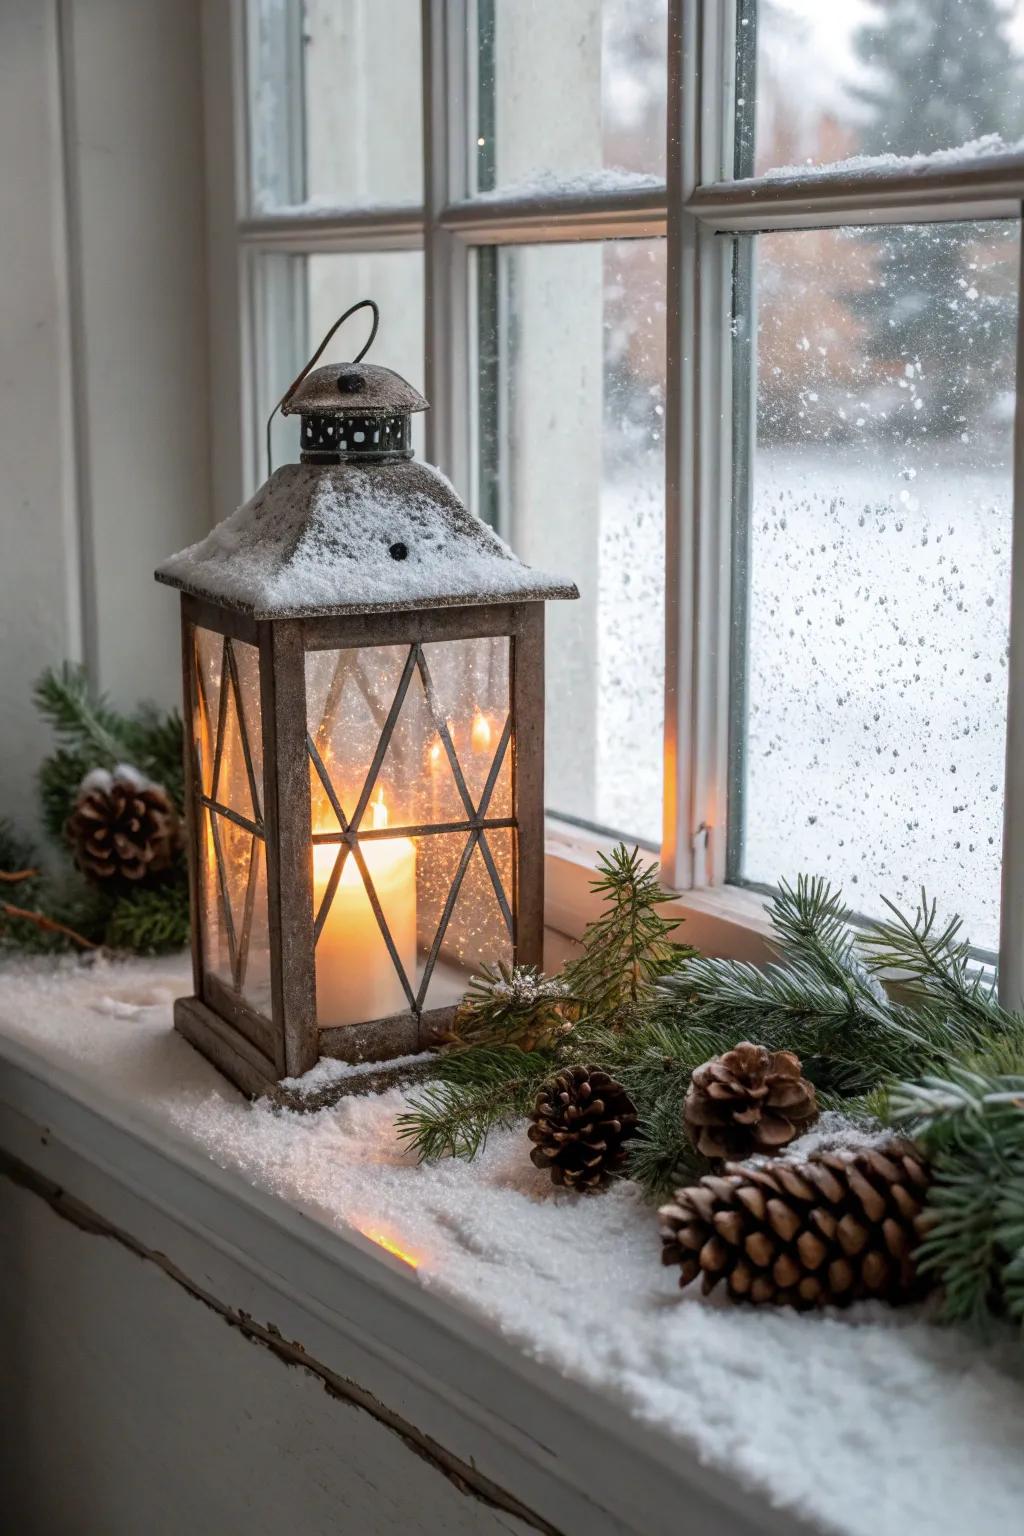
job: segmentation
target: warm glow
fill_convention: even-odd
[[[321,1028],[381,1018],[406,1011],[409,1003],[369,899],[357,858],[349,851],[316,947],[317,1019]],[[396,836],[360,842],[361,854],[407,977],[414,978],[416,965],[416,848],[412,839]],[[340,851],[338,843],[313,844],[314,911],[318,913]],[[369,806],[372,830],[389,827],[389,814],[381,788]],[[332,830],[317,826],[316,832]]]
[[[473,720],[471,735],[471,742],[473,751],[479,753],[488,751],[492,743],[492,727],[486,715],[478,709]]]
[[[429,752],[429,762],[432,770],[436,770],[440,765],[443,755],[443,749],[440,740],[436,740],[431,746]]]
[[[360,1228],[361,1232],[373,1242],[411,1268],[415,1271],[419,1266],[420,1260],[402,1249],[382,1232],[366,1228]]]

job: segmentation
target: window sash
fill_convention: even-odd
[[[215,432],[241,447],[214,471],[218,498],[239,500],[245,479],[261,479],[253,368],[258,256],[265,252],[425,249],[428,456],[444,468],[464,496],[473,492],[476,425],[473,247],[666,235],[668,244],[666,427],[666,666],[662,875],[691,924],[688,936],[712,949],[758,958],[765,948],[759,896],[727,884],[734,447],[749,425],[733,393],[733,235],[789,229],[1021,217],[1024,200],[1024,154],[930,167],[912,176],[893,168],[869,176],[825,169],[803,177],[732,179],[739,0],[669,0],[668,180],[662,188],[479,201],[470,196],[469,150],[475,99],[475,0],[422,0],[425,204],[325,213],[253,214],[249,200],[249,130],[245,0],[231,0],[230,11],[207,0],[206,35],[213,380],[242,379],[233,409],[215,404]],[[999,993],[1009,1006],[1024,1004],[1024,432],[1019,417],[1015,443],[1012,566]],[[556,926],[578,933],[589,907],[580,873],[589,867],[595,841],[559,823],[550,829],[549,876]],[[1018,396],[1024,356],[1024,308],[1019,304]]]

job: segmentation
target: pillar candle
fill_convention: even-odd
[[[378,1019],[408,1010],[408,1001],[367,894],[358,864],[350,851],[316,946],[317,1017],[320,1028]],[[410,984],[415,986],[417,953],[416,932],[416,846],[410,838],[398,837],[363,841],[360,848],[392,938]],[[339,852],[337,844],[314,844],[314,906],[317,913]],[[371,807],[373,829],[388,826],[388,813],[381,793]]]

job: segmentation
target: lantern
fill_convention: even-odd
[[[370,340],[353,363],[312,368],[333,330],[279,405],[284,415],[300,415],[301,461],[278,468],[252,499],[195,545],[162,564],[156,578],[181,590],[194,995],[175,1003],[175,1026],[246,1093],[264,1093],[327,1056],[351,1062],[384,1060],[422,1049],[444,1030],[472,972],[494,961],[541,962],[543,902],[543,600],[578,596],[572,584],[531,571],[461,502],[444,476],[413,459],[409,420],[428,403],[396,373],[361,362],[377,330],[377,306],[362,300],[375,316]]]

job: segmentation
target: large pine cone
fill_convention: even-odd
[[[536,1167],[549,1170],[553,1183],[585,1192],[596,1192],[608,1186],[612,1175],[623,1167],[626,1155],[625,1141],[636,1132],[637,1111],[625,1089],[597,1066],[577,1066],[564,1069],[542,1087],[527,1134],[534,1144],[530,1156]]]
[[[719,1057],[713,1058],[694,1071],[684,1104],[684,1122],[695,1148],[709,1159],[740,1159],[756,1153],[773,1154],[806,1130],[819,1116],[814,1086],[801,1075],[801,1062],[795,1054],[784,1051],[772,1053],[762,1047],[745,1041]]]
[[[728,1166],[723,1176],[707,1175],[695,1185],[677,1191],[673,1201],[659,1210],[663,1263],[680,1265],[682,1287],[702,1275],[704,1295],[723,1280],[732,1299],[810,1309],[874,1297],[898,1304],[922,1293],[912,1258],[923,1232],[922,1210],[930,1175],[910,1144],[895,1140],[878,1149],[814,1154],[802,1163],[773,1162],[761,1167]]]
[[[122,765],[111,774],[99,772],[88,775],[82,783],[66,826],[66,835],[77,865],[88,877],[101,882],[124,880],[134,882],[169,868],[180,845],[180,824],[173,802],[161,786],[150,784],[133,770]]]

